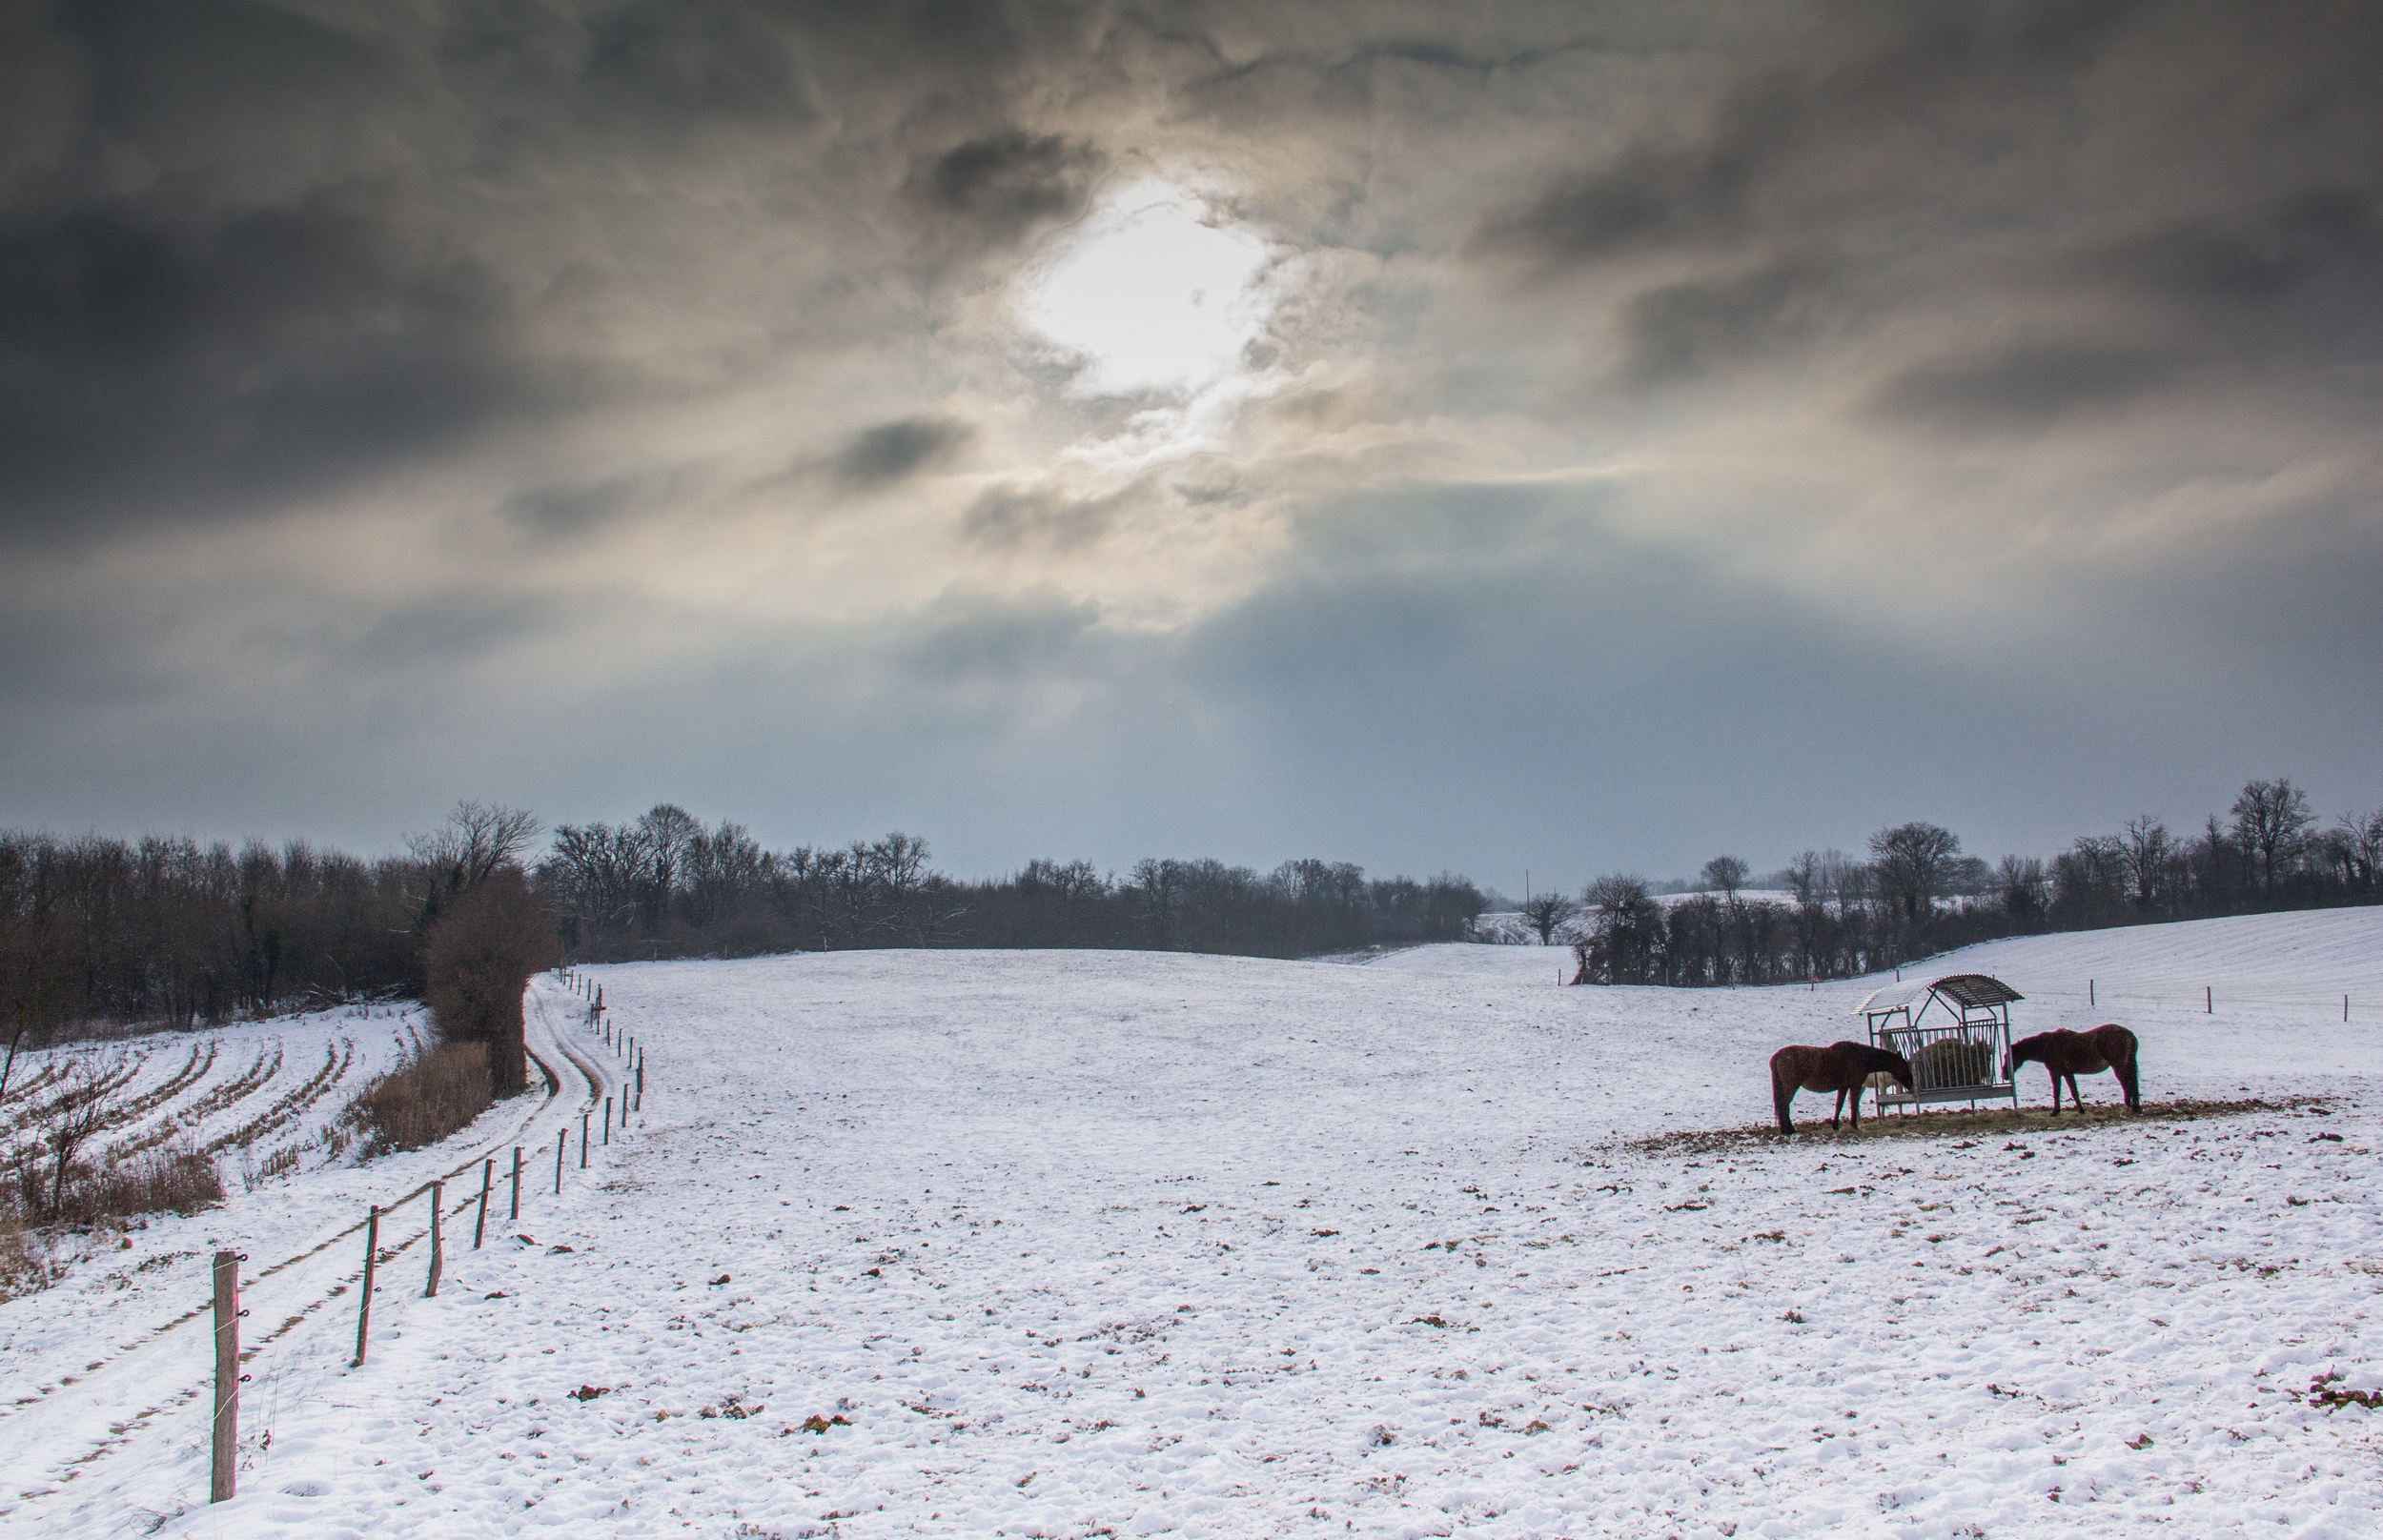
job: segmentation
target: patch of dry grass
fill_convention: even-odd
[[[370,1084],[350,1105],[345,1117],[364,1129],[367,1155],[424,1147],[466,1126],[493,1103],[490,1046],[482,1041],[443,1043],[408,1058]]]
[[[2145,1101],[2141,1113],[2128,1113],[2121,1104],[2091,1104],[2081,1111],[2065,1110],[2055,1119],[2047,1108],[1941,1110],[1865,1116],[1859,1130],[1828,1127],[1826,1118],[1799,1120],[1798,1133],[1783,1136],[1770,1124],[1731,1128],[1679,1130],[1603,1146],[1647,1155],[1700,1154],[1744,1147],[1853,1144],[1879,1141],[2038,1134],[2146,1123],[2169,1123],[2296,1109],[2327,1110],[2321,1098],[2295,1098],[2281,1103],[2251,1098],[2236,1100],[2176,1099],[2165,1102]]]
[[[223,1201],[224,1187],[215,1159],[203,1151],[185,1147],[167,1150],[70,1178],[65,1217],[70,1223],[88,1224],[134,1215],[163,1212],[187,1215]]]
[[[30,1150],[21,1152],[9,1183],[0,1191],[0,1301],[47,1288],[66,1272],[49,1244],[58,1232],[104,1230],[134,1216],[165,1212],[187,1215],[222,1202],[224,1190],[216,1161],[202,1151],[184,1146],[155,1151],[132,1160],[70,1163],[63,1182]]]
[[[52,1280],[52,1272],[40,1241],[11,1214],[0,1214],[0,1302],[46,1287]]]

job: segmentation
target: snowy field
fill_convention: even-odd
[[[441,1146],[362,1163],[334,1139],[338,1109],[427,1034],[418,1007],[359,1007],[27,1056],[1,1131],[21,1148],[36,1138],[45,1072],[77,1056],[124,1072],[117,1124],[92,1144],[98,1160],[176,1145],[214,1153],[225,1181],[226,1203],[192,1217],[150,1216],[121,1233],[66,1240],[52,1253],[64,1275],[51,1288],[0,1303],[0,1530],[13,1535],[42,1505],[104,1482],[136,1530],[178,1504],[189,1448],[205,1446],[212,1357],[210,1255],[219,1247],[247,1252],[244,1339],[255,1350],[248,1423],[264,1455],[283,1388],[315,1387],[340,1329],[321,1323],[340,1314],[360,1273],[367,1206],[393,1204],[437,1177],[468,1176],[449,1204],[476,1185],[482,1155],[524,1144],[532,1157],[532,1210],[551,1193],[555,1136],[621,1075],[578,1025],[584,1015],[575,999],[551,987],[531,1016],[530,1044],[557,1083],[502,1105]],[[418,1250],[427,1226],[426,1199],[419,1196],[383,1221],[383,1247]]]
[[[1877,983],[1706,992],[1558,987],[1557,951],[1434,946],[1353,964],[1099,953],[862,953],[594,969],[619,1022],[652,1054],[643,1118],[484,1251],[451,1250],[440,1296],[422,1300],[418,1246],[384,1269],[369,1365],[353,1370],[354,1293],[341,1293],[255,1355],[239,1498],[206,1505],[206,1438],[204,1326],[138,1348],[147,1416],[69,1387],[0,1417],[9,1535],[497,1535],[559,1526],[621,1535],[2008,1535],[2077,1531],[2364,1536],[2383,1529],[2375,1411],[2312,1408],[2311,1381],[2383,1387],[2370,1319],[2383,1277],[2373,1152],[2383,1126],[2383,910],[2243,919],[1994,943],[1925,966],[1995,972],[2024,992],[2019,1031],[2122,1020],[2142,1037],[2146,1099],[2261,1097],[2272,1108],[2220,1118],[2053,1125],[2040,1065],[2022,1071],[2031,1125],[2010,1136],[1751,1139],[1694,1154],[1633,1149],[1637,1138],[1767,1122],[1769,1050],[1859,1032],[1850,1007]],[[486,1120],[440,1152],[290,1181],[290,1218],[244,1194],[171,1243],[280,1255],[314,1217],[309,1181],[394,1194],[516,1136]],[[84,1323],[111,1289],[93,1268],[0,1314],[11,1384],[57,1384],[125,1335]],[[538,1116],[559,1125],[619,1071],[573,1021],[577,999],[540,980],[533,1042],[586,1066]],[[315,1280],[254,1309],[252,1334],[356,1270],[343,1239]],[[204,1292],[192,1273],[152,1304],[188,1307]]]

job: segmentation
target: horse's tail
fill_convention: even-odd
[[[1785,1062],[1791,1051],[1783,1049],[1772,1057],[1770,1064],[1776,1117],[1780,1131],[1790,1135],[1794,1132],[1790,1109],[1800,1078]]]
[[[2118,1048],[2118,1053],[2104,1053],[2124,1091],[2126,1104],[2130,1111],[2140,1112],[2141,1106],[2138,1071],[2138,1039],[2130,1030],[2115,1023],[2109,1023],[2100,1033],[2108,1046]]]

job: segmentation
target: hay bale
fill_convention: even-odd
[[[1916,1088],[1923,1090],[1994,1084],[1996,1079],[1995,1044],[1985,1041],[1946,1038],[1928,1044],[1910,1058]]]

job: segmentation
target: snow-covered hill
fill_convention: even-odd
[[[486,1252],[455,1254],[437,1301],[392,1266],[367,1368],[349,1371],[346,1303],[256,1359],[243,1496],[206,1507],[203,1406],[165,1409],[62,1483],[11,1470],[0,1518],[11,1534],[167,1533],[496,1535],[554,1524],[703,1535],[2003,1534],[2132,1530],[2366,1535],[2383,1501],[2372,1411],[2310,1407],[2312,1378],[2383,1387],[2370,1319],[2383,1269],[2373,1153],[2383,1126],[2383,911],[2335,911],[1996,942],[1930,966],[1996,972],[2021,989],[2020,1030],[2123,1020],[2143,1037],[2147,1099],[2265,1097],[2271,1111],[2109,1125],[2042,1119],[2014,1136],[1746,1141],[1700,1155],[1633,1149],[1639,1136],[1766,1121],[1768,1051],[1859,1031],[1848,1011],[1875,983],[1710,992],[1558,987],[1555,954],[1537,948],[1431,946],[1357,964],[1100,953],[860,953],[592,970],[652,1058],[644,1117],[601,1169]]]

